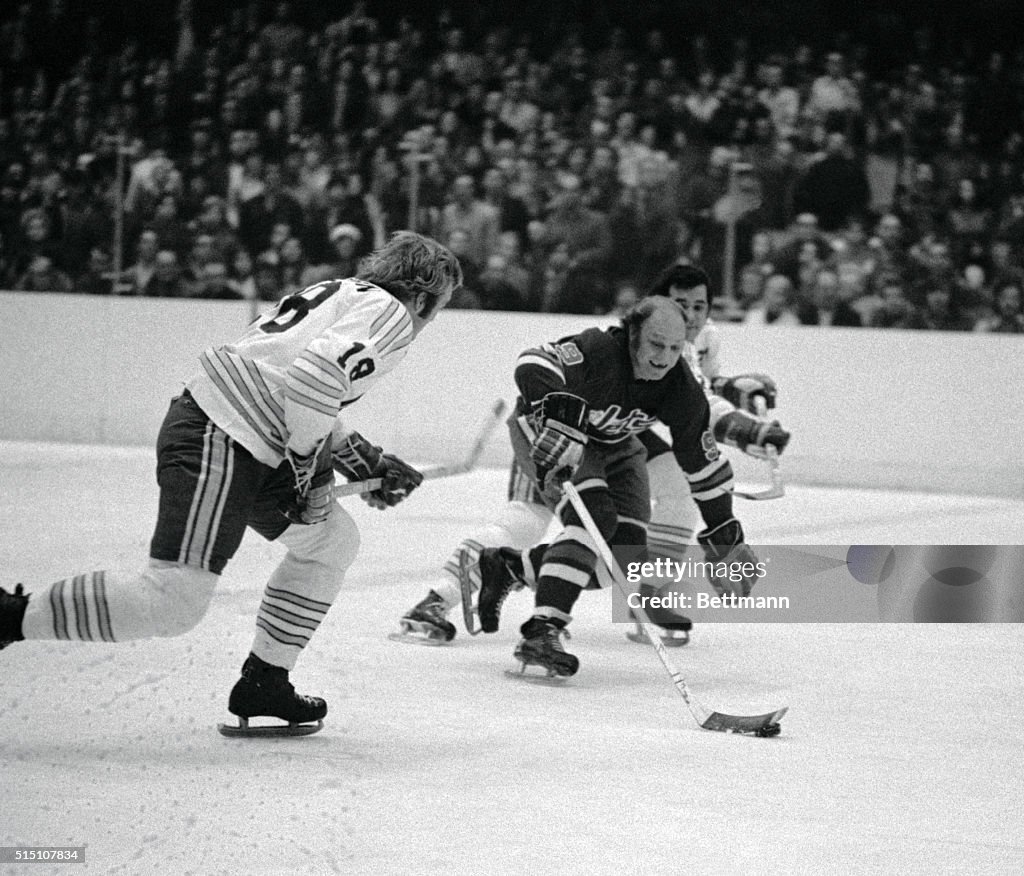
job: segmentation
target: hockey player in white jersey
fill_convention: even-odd
[[[508,593],[525,585],[535,586],[535,564],[522,552],[535,547],[543,538],[554,516],[534,486],[513,461],[508,488],[508,501],[498,518],[458,545],[424,598],[401,617],[399,638],[415,643],[442,644],[455,638],[456,628],[447,616],[462,600],[464,590],[480,591],[482,576],[498,582],[498,586],[481,593],[479,609],[481,628],[488,633],[496,630],[501,606]],[[687,264],[673,264],[658,277],[647,295],[671,297],[682,308],[687,319],[687,342],[683,357],[705,389],[711,409],[711,424],[718,441],[762,457],[768,444],[782,452],[791,437],[778,422],[758,416],[756,400],[760,395],[768,409],[774,408],[778,389],[767,375],[750,373],[729,377],[722,376],[721,336],[710,319],[709,279],[703,269]],[[648,529],[649,547],[656,553],[678,559],[693,540],[698,513],[688,482],[672,455],[670,445],[649,429],[639,436],[648,453],[647,467],[651,490],[652,514]],[[668,638],[681,645],[687,641],[692,624],[686,617],[655,616]]]
[[[410,232],[399,232],[364,261],[356,278],[324,281],[283,299],[276,308],[258,318],[236,342],[205,351],[200,368],[172,402],[157,441],[158,516],[147,565],[137,573],[93,572],[70,577],[27,595],[19,584],[12,594],[0,588],[0,648],[25,638],[108,642],[184,634],[204,616],[220,574],[239,546],[246,527],[287,546],[287,553],[268,580],[257,615],[254,642],[227,703],[239,725],[220,728],[227,735],[299,735],[320,729],[327,707],[323,699],[296,694],[288,675],[333,602],[358,549],[359,535],[353,520],[332,498],[335,471],[352,481],[383,478],[382,487],[364,496],[373,507],[386,508],[399,502],[423,480],[420,472],[340,424],[339,411],[356,401],[403,359],[411,342],[447,303],[463,279],[457,258],[435,240]],[[268,728],[248,727],[249,718],[270,716],[289,723]]]

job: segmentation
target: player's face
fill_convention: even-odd
[[[671,287],[669,291],[672,299],[681,308],[686,319],[687,325],[686,340],[693,342],[706,323],[709,313],[708,290],[704,284],[685,290],[675,286]]]
[[[452,295],[452,290],[448,290],[440,296],[429,296],[424,293],[420,293],[408,309],[412,321],[414,338],[421,332],[424,327],[434,320],[435,316],[450,302]],[[436,299],[436,303],[431,309],[432,299]]]
[[[682,319],[661,317],[653,314],[641,327],[637,341],[632,351],[633,368],[635,377],[642,380],[660,380],[679,359],[684,345],[686,329]]]

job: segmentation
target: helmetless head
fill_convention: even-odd
[[[679,360],[686,338],[686,321],[679,307],[667,298],[651,297],[643,300],[627,314],[623,321],[629,333],[629,347],[634,376],[642,380],[661,380]]]
[[[687,264],[674,264],[660,275],[649,291],[649,296],[661,296],[669,298],[677,304],[682,311],[687,324],[686,340],[693,342],[704,327],[708,318],[712,299],[708,275],[703,269]]]
[[[462,285],[463,277],[459,261],[451,251],[433,239],[410,231],[400,231],[395,233],[385,245],[368,256],[360,266],[359,277],[385,289],[406,306],[412,319],[414,335],[418,334],[447,304],[456,290]]]

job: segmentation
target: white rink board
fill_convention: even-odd
[[[86,845],[86,864],[71,868],[2,868],[2,873],[207,874],[635,874],[1018,874],[1023,858],[1020,705],[1024,694],[1021,625],[710,625],[696,627],[692,644],[672,653],[701,704],[735,713],[789,704],[782,736],[766,741],[698,730],[651,651],[626,641],[605,592],[581,595],[569,648],[581,658],[581,672],[559,689],[522,684],[502,676],[530,602],[523,593],[509,597],[501,632],[469,639],[462,631],[451,648],[415,648],[386,641],[400,613],[421,597],[454,544],[492,516],[502,503],[506,472],[496,469],[427,484],[400,507],[380,515],[353,498],[345,501],[363,531],[363,546],[345,588],[293,676],[301,690],[326,696],[331,707],[323,733],[297,740],[227,740],[214,730],[250,641],[260,590],[280,548],[249,538],[225,574],[206,619],[184,638],[120,644],[19,643],[0,653],[0,773],[3,777],[0,845]],[[0,583],[34,588],[71,573],[142,561],[156,510],[152,450],[0,443]],[[792,487],[784,500],[738,506],[753,543],[1012,543],[1023,529],[1022,504],[1003,499]]]
[[[784,457],[789,480],[808,484],[1024,496],[1024,470],[1018,460],[1024,421],[1019,389],[1024,383],[1024,337],[960,333],[857,329],[779,328],[755,329],[723,325],[726,373],[757,369],[773,375],[780,388],[778,415],[794,437]],[[207,345],[231,342],[243,331],[250,314],[245,303],[0,293],[0,320],[7,328],[0,350],[0,439],[151,445],[170,398],[197,368],[197,357]],[[472,311],[443,312],[410,349],[407,361],[347,413],[352,424],[397,453],[431,459],[444,458],[457,438],[473,434],[496,398],[514,399],[512,371],[517,354],[525,348],[611,320],[607,318]],[[483,462],[500,467],[510,459],[507,442],[493,442]]]

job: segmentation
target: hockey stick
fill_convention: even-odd
[[[780,498],[785,495],[785,489],[779,464],[778,451],[773,445],[767,445],[764,449],[764,461],[769,465],[770,479],[770,486],[763,490],[755,491],[734,490],[734,495],[749,500],[770,500]],[[758,395],[755,400],[758,416],[765,417],[767,413],[767,407],[764,398]]]
[[[699,725],[703,729],[733,733],[752,733],[759,736],[774,736],[780,732],[779,722],[789,708],[783,707],[768,713],[754,716],[738,716],[708,710],[696,701],[680,671],[673,662],[642,605],[632,607],[639,625],[650,640],[673,684]],[[602,560],[610,571],[614,583],[625,600],[631,593],[624,575],[615,558],[574,485],[568,481],[562,484],[562,488],[597,548]]]
[[[474,443],[465,459],[458,463],[443,465],[428,465],[419,469],[425,480],[444,478],[469,472],[474,469],[493,431],[498,424],[506,408],[504,400],[499,399],[493,405]],[[334,498],[371,492],[380,488],[384,482],[384,478],[372,478],[367,480],[354,482],[336,486],[334,490]]]

